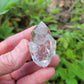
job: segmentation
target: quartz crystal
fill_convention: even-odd
[[[51,35],[48,27],[42,22],[40,22],[32,32],[31,35],[31,39],[29,43],[29,48],[32,58],[34,62],[35,63],[39,66],[43,67],[47,67],[50,63],[52,56],[56,55],[55,54],[56,48],[56,42],[52,36]]]

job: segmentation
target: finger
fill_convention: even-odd
[[[2,76],[0,76],[0,84],[16,84],[14,82],[16,81],[12,80],[9,74]]]
[[[30,63],[25,63],[21,68],[16,71],[14,71],[14,72],[10,74],[12,79],[17,80],[25,76],[33,73],[34,72],[35,72],[41,68],[42,67],[37,66],[34,62],[28,62]]]
[[[0,43],[0,55],[10,51],[23,39],[25,39],[30,40],[30,36],[32,31],[36,26],[34,26],[21,32],[13,36],[12,36]]]
[[[15,81],[13,80],[8,81],[4,80],[5,81],[1,80],[0,79],[0,84],[15,84]]]
[[[0,76],[0,84],[15,84],[15,82],[8,73],[7,75]]]
[[[32,74],[24,77],[17,81],[17,84],[41,84],[47,81],[53,76],[55,72],[54,68],[50,67],[46,68],[43,68]]]
[[[11,77],[15,80],[17,80],[25,76],[33,73],[42,68],[38,66],[33,62],[28,62],[30,63],[25,63],[21,68],[16,71],[12,73],[11,72]],[[59,58],[56,54],[55,56],[53,56],[50,64],[49,67],[53,67],[57,65],[59,62]]]
[[[17,45],[19,46],[15,47],[15,49],[10,52],[6,54],[1,55],[0,58],[0,76],[4,74],[6,74],[18,69],[19,68],[28,60],[26,59],[30,59],[30,57],[28,57],[29,50],[28,47],[28,41],[27,40],[23,40]]]
[[[59,61],[59,57],[60,56],[56,55],[52,57],[51,61],[49,66],[53,66],[54,67],[58,65]]]

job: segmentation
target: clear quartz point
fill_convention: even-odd
[[[29,48],[32,58],[34,62],[35,63],[39,66],[43,67],[47,67],[50,63],[52,56],[54,56],[56,51],[56,42],[52,36],[51,35],[48,27],[41,21],[37,26],[32,32],[31,35],[31,39],[29,43]]]

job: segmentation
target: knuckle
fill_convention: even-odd
[[[6,54],[2,56],[1,55],[2,59],[1,60],[3,65],[5,66],[3,67],[9,68],[13,68],[15,66],[15,62],[13,58],[12,53],[11,52]]]

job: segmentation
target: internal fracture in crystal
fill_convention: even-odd
[[[32,58],[34,62],[35,63],[39,66],[44,67],[46,67],[50,64],[52,56],[56,55],[55,54],[56,48],[56,42],[52,36],[51,35],[48,27],[42,22],[40,22],[32,32],[31,35],[31,39],[29,43],[29,48]]]

